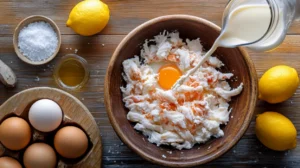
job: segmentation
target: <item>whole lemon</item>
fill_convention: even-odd
[[[66,24],[69,28],[70,27],[77,33],[84,36],[90,36],[96,34],[101,31],[103,30],[103,29],[107,24],[109,20],[110,16],[110,12],[108,7],[106,4],[99,0],[84,0],[76,5],[72,10],[69,16],[69,18]]]
[[[295,148],[297,145],[297,132],[295,127],[291,121],[287,118],[281,114],[276,112],[266,112],[264,113],[259,115],[256,119],[256,127],[255,129],[257,138],[261,141],[260,142],[270,149],[278,151],[282,151]]]
[[[280,65],[271,68],[267,71],[264,73],[259,82],[259,99],[261,99],[273,104],[282,102],[290,98],[296,91],[298,87],[299,83],[299,78],[297,72],[294,68],[284,65]]]

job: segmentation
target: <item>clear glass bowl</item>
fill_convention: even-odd
[[[55,82],[62,88],[67,90],[71,90],[75,91],[79,90],[86,84],[89,79],[90,72],[89,70],[87,61],[83,58],[75,54],[68,54],[61,58],[61,59],[55,66],[54,70],[54,74],[53,74]],[[71,60],[75,61],[81,64],[84,69],[84,75],[83,79],[78,85],[72,86],[66,85],[62,80],[59,75],[60,69],[66,62],[70,61]]]

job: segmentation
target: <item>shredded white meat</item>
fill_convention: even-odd
[[[149,142],[154,143],[159,146],[162,145],[170,145],[180,150],[192,148],[195,144],[204,143],[212,137],[218,138],[224,136],[224,132],[220,127],[220,125],[229,123],[229,117],[231,110],[229,104],[231,98],[241,93],[243,88],[243,82],[236,89],[232,89],[227,81],[234,76],[232,73],[222,73],[218,69],[225,65],[216,57],[210,57],[206,63],[175,90],[165,90],[160,87],[158,83],[158,78],[159,74],[152,68],[151,64],[156,63],[172,63],[177,65],[183,74],[195,66],[202,58],[204,52],[199,38],[194,40],[187,39],[185,43],[180,37],[178,32],[169,33],[165,31],[153,38],[155,39],[146,40],[141,51],[141,56],[135,56],[123,62],[124,73],[122,74],[126,84],[121,90],[123,94],[123,100],[129,111],[127,115],[128,120],[135,123],[134,129],[140,131],[148,138]]]

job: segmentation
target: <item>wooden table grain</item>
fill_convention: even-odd
[[[18,78],[18,85],[14,88],[7,88],[0,83],[0,105],[13,95],[23,90],[34,87],[43,86],[58,87],[55,83],[52,76],[53,72],[53,67],[62,56],[70,53],[74,53],[76,48],[78,50],[77,54],[83,57],[88,61],[91,73],[89,82],[80,92],[70,92],[85,104],[91,112],[95,119],[100,130],[103,142],[103,168],[114,168],[118,167],[127,168],[137,168],[142,167],[149,168],[160,167],[144,160],[133,152],[121,142],[111,126],[106,114],[104,103],[104,79],[107,66],[114,50],[127,33],[140,24],[148,20],[162,15],[173,14],[189,14],[207,19],[219,25],[221,24],[222,13],[228,0],[113,0],[102,0],[109,5],[111,13],[111,18],[107,27],[100,34],[90,37],[83,37],[76,34],[70,29],[65,26],[70,10],[81,0],[0,0],[0,58],[14,70]],[[58,55],[53,61],[46,65],[40,66],[33,66],[23,63],[14,52],[12,35],[15,28],[20,21],[29,15],[44,15],[54,20],[60,28],[62,36],[62,44],[61,49]],[[278,152],[272,151],[263,146],[256,138],[254,128],[255,115],[253,120],[246,133],[236,146],[227,153],[218,159],[202,167],[295,167],[299,167],[300,163],[300,144],[296,149],[284,152]],[[300,22],[295,22],[291,27],[285,40],[281,46],[271,52],[263,53],[258,53],[249,51],[251,57],[255,64],[259,78],[267,69],[275,65],[284,64],[294,67],[300,72]],[[276,111],[282,113],[292,120],[298,130],[300,130],[300,90],[298,89],[296,93],[292,98],[285,102],[280,104],[272,105],[259,101],[255,112],[257,114],[266,111]],[[300,136],[297,136],[298,143],[300,143]]]

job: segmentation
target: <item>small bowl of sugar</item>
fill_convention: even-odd
[[[41,65],[45,64],[49,62],[56,56],[59,51],[61,44],[61,37],[60,32],[58,27],[53,20],[47,17],[38,15],[34,15],[26,18],[19,23],[15,30],[13,38],[14,49],[19,58],[23,61],[29,64],[34,65]]]

